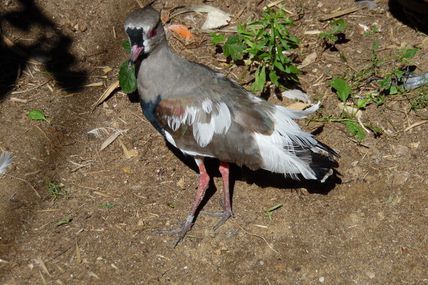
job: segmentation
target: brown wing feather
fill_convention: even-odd
[[[256,110],[246,110],[245,105],[237,104],[233,102],[225,102],[229,108],[232,118],[231,126],[227,132],[223,134],[214,134],[210,143],[204,147],[199,146],[195,138],[193,132],[193,125],[181,124],[179,128],[174,131],[168,124],[168,116],[182,117],[185,113],[188,106],[193,106],[201,108],[193,98],[180,98],[178,99],[165,99],[160,101],[155,111],[156,118],[161,126],[171,135],[175,142],[177,147],[184,151],[197,153],[203,156],[208,156],[215,157],[222,161],[232,162],[238,165],[245,165],[252,169],[257,169],[261,167],[262,163],[262,159],[257,145],[252,136],[253,132],[256,132],[265,134],[272,133],[273,127],[268,127],[268,125],[273,123],[263,117],[262,113]],[[198,118],[199,122],[204,121],[209,122],[211,118],[210,114],[200,112]],[[208,116],[201,118],[201,113]],[[247,102],[249,106],[251,102]],[[200,102],[204,100],[197,100]]]

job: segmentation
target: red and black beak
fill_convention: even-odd
[[[144,49],[143,29],[139,28],[128,28],[126,31],[129,37],[130,42],[131,44],[131,48],[130,61],[135,63],[144,50]]]
[[[142,52],[144,51],[144,46],[132,45],[131,48],[130,61],[135,63],[139,57]]]

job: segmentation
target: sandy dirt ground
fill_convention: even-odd
[[[363,113],[363,118],[381,127],[385,132],[378,138],[369,135],[361,145],[348,135],[342,125],[305,120],[299,123],[308,131],[319,130],[317,137],[340,153],[338,177],[325,184],[295,182],[267,173],[234,168],[235,182],[233,194],[234,217],[216,231],[211,230],[217,218],[201,214],[183,242],[173,249],[174,236],[158,235],[159,230],[176,228],[186,216],[197,187],[197,174],[167,148],[164,141],[143,116],[138,103],[119,91],[103,104],[92,110],[92,106],[106,88],[117,79],[118,67],[128,57],[120,45],[125,37],[122,26],[125,16],[139,5],[133,1],[94,0],[90,1],[0,0],[0,87],[0,151],[11,151],[14,157],[12,166],[0,180],[0,284],[352,284],[428,284],[428,162],[427,124],[413,125],[428,119],[428,109],[411,111],[409,101],[427,90],[422,88],[406,94],[389,98],[382,107],[371,106]],[[390,55],[407,46],[419,47],[420,51],[414,60],[417,73],[428,72],[428,44],[427,35],[405,25],[390,13],[389,2],[381,0],[375,10],[362,9],[342,17],[348,22],[347,41],[337,47],[341,52],[324,50],[318,36],[307,31],[325,30],[327,24],[318,20],[338,9],[354,7],[354,1],[312,0],[288,0],[283,3],[297,24],[291,29],[302,41],[298,51],[300,60],[315,51],[319,57],[299,75],[301,86],[313,99],[322,101],[322,107],[315,118],[339,113],[337,98],[329,86],[330,77],[367,65],[370,58],[369,48],[375,38],[381,45],[382,55]],[[208,34],[198,31],[204,15],[182,15],[172,21],[189,25],[197,39],[187,46],[171,36],[171,46],[184,57],[206,64],[243,83],[242,67],[227,66],[222,55],[216,53]],[[221,0],[207,3],[233,14],[232,24],[245,21],[259,14],[267,1],[235,1]],[[220,209],[221,180],[217,175],[204,209],[211,212]],[[165,10],[202,1],[155,1],[154,8]],[[99,148],[113,129],[127,130],[103,151]],[[33,109],[42,109],[49,121],[30,121],[26,114]],[[375,22],[381,31],[370,37],[363,35],[363,25],[370,27]],[[110,133],[98,138],[87,134],[93,128],[106,128]],[[56,196],[48,191],[51,183],[62,185]],[[265,210],[282,203],[269,220]],[[282,105],[289,104],[272,96],[269,100]],[[125,157],[124,148],[131,152],[131,158]]]

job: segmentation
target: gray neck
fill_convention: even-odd
[[[169,89],[173,86],[177,79],[177,67],[179,67],[182,60],[179,56],[175,55],[169,46],[166,40],[161,40],[151,52],[141,63],[138,73],[138,89],[141,99],[147,102],[149,101],[154,102],[158,96],[164,97],[171,93]]]

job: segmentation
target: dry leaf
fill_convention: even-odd
[[[184,189],[185,189],[185,182],[184,177],[181,177],[177,182],[176,184],[179,188]]]
[[[80,264],[82,260],[81,261],[81,256],[80,249],[77,243],[76,244],[75,253],[76,259],[76,263],[79,264]]]
[[[98,275],[91,271],[89,271],[88,274],[90,277],[93,277],[97,279],[101,279],[98,277]]]
[[[99,196],[106,198],[110,198],[113,197],[109,195],[98,191],[93,191],[92,193]]]
[[[410,147],[414,149],[417,149],[419,147],[420,143],[420,141],[416,142],[413,142],[409,144]]]
[[[123,150],[125,157],[128,159],[135,157],[138,155],[138,151],[134,149],[129,150],[122,141],[122,140],[119,139],[119,142]]]
[[[425,37],[424,41],[423,39],[420,45],[421,48],[424,49],[428,49],[428,37]]]
[[[193,11],[203,13],[207,13],[207,17],[206,20],[201,28],[203,30],[210,30],[220,28],[224,26],[228,25],[231,19],[231,15],[228,13],[215,7],[208,5],[200,4],[202,5],[193,5],[191,8]]]
[[[108,129],[103,127],[99,127],[101,128],[95,128],[87,132],[88,136],[98,138],[102,137],[103,134],[108,135],[109,133]]]
[[[321,31],[319,30],[308,30],[310,31],[305,31],[304,34],[307,35],[316,35],[321,33]]]
[[[33,260],[33,261],[46,275],[51,276],[43,260],[39,257],[34,259]]]
[[[89,83],[91,84],[86,84],[85,87],[98,87],[103,86],[103,82],[99,81],[101,82]]]
[[[308,95],[300,90],[298,89],[295,89],[291,90],[287,90],[281,93],[283,94],[280,94],[284,97],[295,100],[298,100],[305,103],[311,103],[311,101]]]
[[[428,120],[424,120],[414,123],[403,130],[405,131],[409,131],[411,129],[426,123],[428,123]]]
[[[366,25],[359,23],[358,25],[362,28],[363,32],[367,32],[369,29],[370,28]]]
[[[185,25],[177,24],[173,24],[169,26],[168,29],[187,42],[191,41],[193,37],[192,33],[190,31]]]
[[[347,105],[341,102],[342,103],[338,103],[338,107],[345,112],[351,115],[356,117],[357,119],[361,119],[362,113],[362,111],[357,108]]]
[[[352,106],[346,105],[345,104],[341,102],[342,103],[338,103],[338,107],[343,111],[353,116],[357,119],[357,121],[362,128],[363,129],[364,129],[366,133],[370,134],[371,132],[370,130],[366,128],[361,119],[362,117],[362,111]]]
[[[294,103],[293,103],[287,106],[287,109],[296,110],[304,110],[312,105],[310,104],[309,104],[301,102],[296,102]]]
[[[132,172],[130,167],[128,166],[126,166],[122,168],[122,171],[126,174],[131,174]]]
[[[161,21],[164,25],[170,21],[171,19],[171,10],[163,9],[160,12],[161,16],[160,14]]]
[[[105,68],[104,66],[102,70],[104,74],[106,74],[112,71],[112,68],[108,66],[105,66]]]
[[[23,103],[28,103],[29,100],[19,98],[13,97],[12,98],[11,96],[10,101],[14,102]]]
[[[93,110],[100,104],[104,102],[118,87],[119,89],[119,82],[118,80],[114,82],[103,92],[103,93],[97,101],[93,104],[92,109]]]
[[[102,144],[100,148],[100,151],[104,150],[104,149],[112,143],[123,133],[127,131],[128,130],[115,130],[112,135],[109,136]]]
[[[313,63],[317,58],[317,53],[315,52],[312,53],[306,56],[304,60],[302,62],[298,67],[300,69],[305,67]]]

